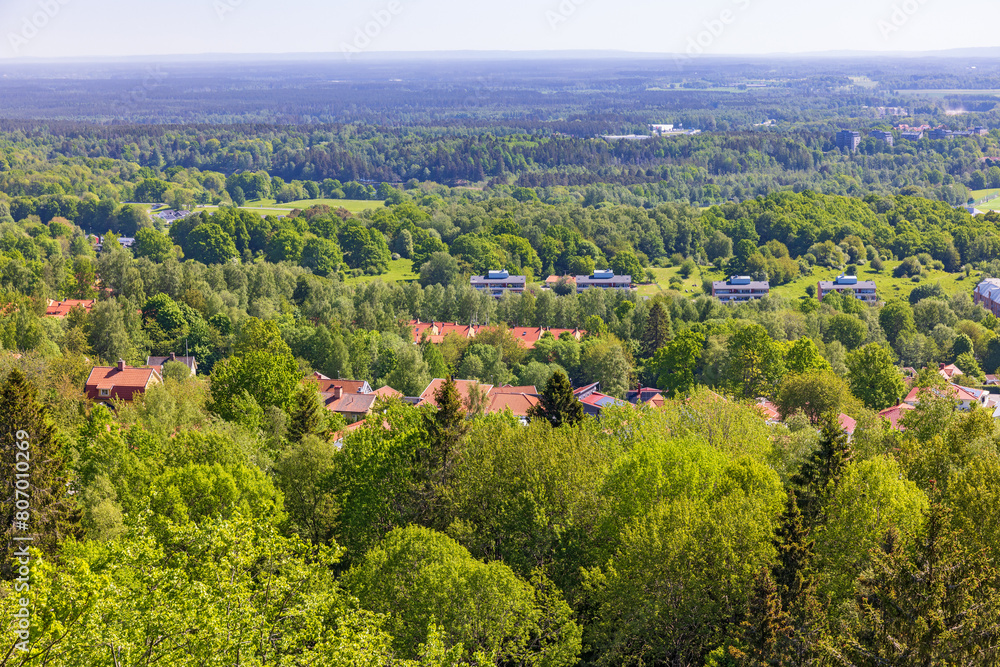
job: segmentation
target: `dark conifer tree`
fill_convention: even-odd
[[[650,309],[642,340],[645,354],[652,357],[658,350],[669,342],[672,337],[672,325],[669,312],[661,301],[656,301]]]
[[[38,548],[47,554],[53,554],[66,537],[80,535],[80,513],[68,491],[64,444],[48,416],[46,407],[37,399],[37,390],[19,369],[11,371],[0,390],[0,517],[2,536],[2,552],[0,556],[0,574],[9,579],[15,570],[14,552],[25,544]],[[28,542],[15,541],[15,537],[32,538]]]
[[[583,406],[574,394],[572,387],[566,375],[560,371],[556,371],[548,382],[544,391],[540,396],[540,402],[529,410],[530,418],[538,418],[547,420],[554,427],[558,427],[564,424],[573,425],[582,421],[584,414]]]
[[[939,665],[996,665],[1000,659],[1000,577],[987,553],[966,548],[961,534],[952,526],[950,509],[935,500],[913,543],[902,540],[894,528],[889,530],[880,549],[874,551],[871,566],[858,579],[859,630],[846,643],[845,651],[854,665],[926,666]]]
[[[323,408],[320,403],[319,396],[314,386],[310,384],[300,388],[296,400],[289,423],[287,433],[288,440],[292,442],[300,442],[306,435],[319,433],[323,424]]]
[[[802,467],[792,481],[800,490],[800,504],[807,526],[816,526],[821,518],[822,508],[829,495],[837,486],[845,468],[853,458],[853,452],[845,431],[840,427],[838,415],[830,413],[821,418],[822,428],[819,448]]]

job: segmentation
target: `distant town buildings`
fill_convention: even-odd
[[[47,305],[45,317],[65,318],[73,308],[78,307],[89,313],[97,302],[93,299],[85,300],[67,300],[61,301],[49,300]]]
[[[973,299],[976,304],[981,306],[988,310],[996,316],[1000,316],[1000,279],[994,278],[988,278],[980,282],[975,289],[973,293]]]
[[[891,132],[882,130],[872,130],[868,136],[879,141],[883,141],[891,147],[894,146],[894,136]]]
[[[612,270],[595,270],[593,274],[589,276],[581,275],[575,277],[577,293],[581,293],[591,288],[606,289],[630,289],[632,285],[632,278],[630,275],[616,276]]]
[[[899,116],[908,116],[909,114],[908,109],[901,107],[877,107],[876,112],[880,118]]]
[[[507,270],[495,270],[489,272],[484,276],[473,276],[470,281],[472,288],[481,291],[488,292],[495,298],[501,298],[505,291],[509,291],[515,293],[521,293],[525,290],[526,277],[522,275],[518,276],[511,276]]]
[[[858,299],[869,304],[873,304],[877,302],[877,289],[874,281],[859,281],[857,277],[853,276],[842,275],[833,281],[819,281],[818,286],[818,297],[821,302],[827,294],[833,292],[850,293]]]
[[[901,134],[901,138],[908,141],[918,141],[924,138],[924,132],[921,130],[910,130],[908,131],[903,131]]]
[[[846,149],[852,151],[856,151],[861,141],[861,137],[860,132],[848,130],[841,130],[836,135],[836,144],[838,149]]]
[[[770,289],[768,281],[754,281],[750,276],[732,276],[728,281],[714,281],[712,285],[712,296],[724,303],[738,303],[763,298],[769,295]]]

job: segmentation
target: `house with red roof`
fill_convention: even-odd
[[[898,405],[879,412],[880,417],[887,420],[891,429],[899,431],[905,430],[905,428],[901,423],[902,418],[910,411],[914,410],[914,406],[907,403],[902,403]]]
[[[154,368],[144,368],[128,367],[124,360],[119,360],[118,365],[111,367],[94,367],[91,372],[85,384],[85,394],[93,401],[107,403],[113,400],[119,400],[129,402],[133,401],[136,395],[145,393],[150,387],[162,383],[162,377]]]
[[[473,396],[476,392],[488,397],[489,393],[495,386],[481,383],[475,380],[455,380],[456,387],[463,404],[467,410],[477,402]],[[435,397],[442,386],[446,383],[446,379],[438,378],[432,380],[419,397],[418,405],[428,404],[438,407]]]
[[[641,386],[636,390],[626,392],[626,400],[633,405],[644,404],[650,405],[654,407],[663,407],[665,400],[661,391],[654,388],[645,388]]]
[[[320,399],[326,409],[344,416],[348,425],[365,419],[371,412],[378,398],[374,393],[361,394],[355,393],[346,393],[342,386],[334,386],[330,392],[320,392]]]
[[[974,404],[985,406],[989,392],[965,387],[955,384],[948,384],[943,389],[933,388],[913,387],[904,399],[904,403],[914,407],[920,402],[920,396],[929,393],[939,397],[950,397],[958,403],[958,409],[962,411],[969,411]]]
[[[963,375],[963,372],[958,367],[953,364],[946,365],[942,363],[939,370],[939,375],[950,382],[954,377]]]
[[[574,394],[583,405],[584,413],[591,416],[599,417],[605,408],[617,405],[629,405],[628,403],[609,395],[604,394],[599,391],[600,382],[587,385],[574,390]]]
[[[67,300],[61,301],[49,300],[47,306],[45,316],[61,319],[69,315],[70,311],[74,308],[81,308],[89,313],[97,302],[93,299],[87,300]]]

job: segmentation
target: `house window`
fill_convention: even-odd
[[[110,396],[110,389],[100,389],[99,392],[100,396],[105,397]]]

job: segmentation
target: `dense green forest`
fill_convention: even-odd
[[[991,407],[959,405],[955,383],[979,391],[1000,368],[1000,319],[972,301],[979,280],[1000,276],[1000,212],[971,215],[964,206],[973,191],[1000,190],[996,63],[908,62],[730,63],[708,57],[666,74],[659,64],[560,62],[537,69],[517,64],[518,85],[490,79],[490,64],[361,65],[331,84],[333,65],[248,65],[205,94],[205,72],[179,64],[144,81],[125,65],[105,65],[82,87],[70,66],[25,64],[0,81],[0,566],[0,665],[321,665],[335,667],[990,665],[1000,662],[1000,431]],[[136,400],[101,405],[83,390],[93,367],[186,352],[198,359],[198,374],[173,361]],[[404,397],[380,399],[360,427],[324,407],[313,373],[393,388]],[[889,129],[904,122],[990,127],[986,135],[886,144],[866,137],[856,153],[836,149],[837,129]],[[435,377],[537,388],[528,423],[444,382],[431,403],[413,403]],[[711,280],[737,274],[770,281],[771,295],[729,306],[711,296]],[[816,293],[816,282],[841,273],[877,281],[879,303]],[[495,299],[470,287],[470,277],[498,267],[527,276],[527,290]],[[561,278],[607,268],[631,276],[639,289],[581,292]],[[670,121],[704,133],[627,141],[600,138]],[[590,417],[571,391],[594,383],[614,401]],[[413,321],[469,324],[474,335],[415,336]],[[639,386],[662,391],[662,408],[624,401]],[[569,329],[524,346],[516,328]],[[94,300],[59,317],[45,315],[51,301]],[[874,107],[909,105],[910,116],[879,117]],[[929,88],[975,89],[958,96],[918,94]],[[953,364],[962,373],[946,381],[938,369]]]

